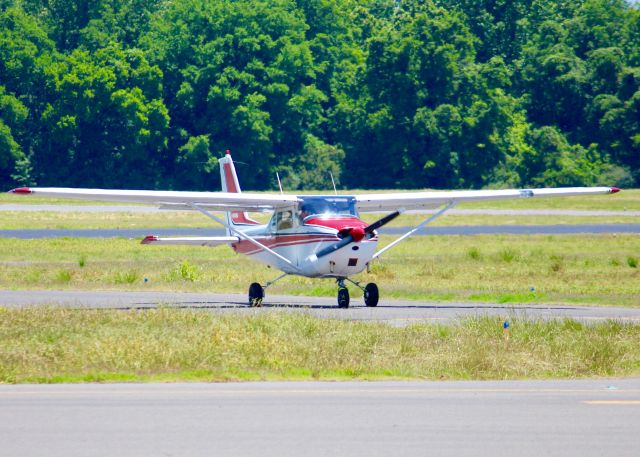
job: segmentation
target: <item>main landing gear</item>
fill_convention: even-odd
[[[264,290],[260,284],[255,282],[250,284],[248,296],[249,300],[249,305],[252,307],[257,307],[261,306],[264,296]]]
[[[373,307],[377,306],[379,299],[379,291],[376,283],[368,283],[364,288],[359,283],[347,278],[337,278],[338,288],[337,300],[339,308],[349,308],[350,299],[349,292],[344,281],[348,281],[364,291],[364,299],[366,307]],[[251,283],[248,293],[248,302],[251,307],[261,307],[265,294],[265,290],[270,286],[288,274],[283,274],[274,280],[269,282],[264,287],[257,283]]]
[[[345,280],[350,282],[364,291],[364,299],[366,307],[373,307],[377,306],[379,299],[379,291],[377,285],[374,283],[368,283],[364,288],[358,283],[348,278],[337,278],[338,288],[338,292],[337,299],[339,308],[348,308],[349,306],[350,299],[348,290],[345,285]]]
[[[266,283],[265,286],[262,286],[258,283],[251,283],[248,294],[249,304],[252,307],[261,307],[265,294],[265,290],[270,286],[289,274],[285,273],[275,279],[271,281]]]

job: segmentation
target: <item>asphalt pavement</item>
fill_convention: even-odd
[[[151,309],[161,306],[169,306],[181,309],[190,309],[222,313],[233,313],[241,315],[250,315],[278,311],[308,313],[321,318],[383,322],[399,326],[415,323],[439,323],[450,324],[464,317],[477,316],[491,316],[509,319],[559,319],[570,318],[587,323],[601,322],[609,319],[640,324],[640,308],[594,307],[587,306],[523,304],[513,305],[486,303],[435,302],[385,299],[383,295],[379,305],[374,308],[365,307],[361,296],[353,296],[349,309],[338,309],[334,297],[267,295],[262,308],[249,308],[247,294],[187,293],[148,291],[36,291],[0,291],[0,306],[11,308],[33,306],[62,306],[76,308],[125,309]]]
[[[640,448],[640,379],[614,380],[601,379],[586,381],[460,382],[357,382],[335,383],[310,382],[298,383],[156,384],[0,385],[0,454],[4,456],[37,457],[146,456],[293,456],[433,456],[480,457],[489,456],[636,457]]]

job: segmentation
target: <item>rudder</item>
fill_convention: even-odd
[[[219,159],[221,178],[222,191],[232,193],[240,193],[241,189],[233,161],[229,150],[227,150],[224,157]],[[259,223],[249,218],[246,212],[236,211],[226,213],[227,223],[230,225],[258,225]],[[227,235],[230,235],[230,230],[227,228]]]

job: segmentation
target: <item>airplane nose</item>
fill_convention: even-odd
[[[363,227],[356,227],[352,229],[351,228],[350,234],[352,238],[355,242],[357,242],[361,241],[364,237],[366,233]]]

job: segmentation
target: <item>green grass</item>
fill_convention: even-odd
[[[539,235],[533,236],[499,235],[413,237],[398,245],[373,263],[370,273],[361,273],[355,280],[378,283],[382,298],[484,302],[612,305],[623,306],[640,306],[640,268],[636,267],[640,249],[640,236],[633,234],[619,235]],[[226,247],[210,248],[182,246],[141,246],[138,240],[118,239],[62,239],[28,240],[0,239],[0,287],[5,289],[146,290],[229,292],[245,293],[250,282],[266,283],[278,273]],[[282,294],[334,296],[336,288],[333,280],[290,277],[282,280],[269,289],[269,295]],[[350,285],[353,300],[358,300],[362,292]],[[382,237],[381,246],[390,241],[393,237]]]
[[[198,311],[163,308],[148,311],[76,310],[53,308],[32,308],[19,310],[0,309],[0,383],[22,383],[154,381],[303,380],[396,379],[484,379],[563,378],[640,375],[640,325],[609,322],[587,325],[571,320],[546,322],[511,319],[510,340],[503,339],[502,319],[485,317],[464,319],[457,326],[415,325],[399,328],[377,323],[337,321],[317,318],[307,314],[281,312],[245,315],[203,313]]]

